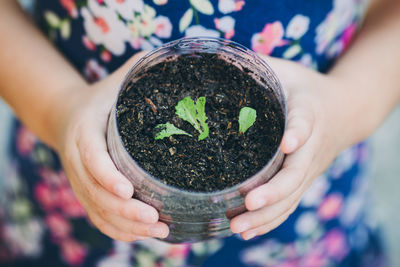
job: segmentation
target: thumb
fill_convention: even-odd
[[[120,83],[129,70],[145,55],[150,51],[142,51],[135,54],[131,57],[122,65],[110,75],[109,76],[107,80],[112,83],[114,82],[119,83]]]
[[[294,78],[297,74],[298,73],[303,73],[297,69],[302,66],[300,66],[300,64],[287,60],[273,57],[261,54],[257,54],[272,70],[275,73],[279,80],[282,85],[283,89],[286,94],[288,93],[287,90],[292,87],[293,87],[293,82]]]
[[[311,109],[298,107],[291,109],[289,105],[289,110],[287,128],[285,131],[281,144],[281,149],[285,154],[289,154],[294,152],[304,145],[310,137],[312,133],[312,128],[314,124],[314,115]]]
[[[299,86],[297,77],[303,75],[304,75],[305,68],[299,64],[286,60],[267,56],[260,54],[258,54],[272,69],[277,74],[288,99],[288,123],[281,144],[281,149],[286,155],[294,152],[307,142],[307,141],[311,135],[314,122],[314,114],[307,98],[302,95],[297,88]]]
[[[147,51],[143,51],[137,53],[130,58],[122,65],[104,79],[96,83],[98,88],[99,87],[105,90],[105,94],[102,95],[103,99],[103,103],[104,103],[111,108],[111,106],[114,102],[118,91],[120,86],[128,72],[143,56],[147,54]],[[109,110],[106,111],[109,112]]]

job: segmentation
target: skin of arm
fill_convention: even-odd
[[[136,54],[119,69],[100,82],[89,85],[33,25],[20,8],[15,0],[1,0],[0,5],[0,32],[2,47],[0,51],[0,95],[11,106],[18,118],[42,140],[58,152],[65,172],[76,196],[86,211],[90,219],[99,230],[112,238],[124,241],[131,241],[153,237],[167,237],[169,229],[166,225],[158,221],[158,212],[153,208],[133,198],[133,185],[117,170],[107,152],[105,136],[106,124],[109,111],[117,95],[119,84],[128,70],[143,54]]]
[[[400,2],[396,0],[376,0],[371,5],[361,30],[351,45],[328,74],[321,74],[305,68],[298,64],[279,59],[264,57],[280,78],[288,98],[288,123],[280,149],[287,154],[282,168],[271,181],[251,191],[245,198],[246,207],[249,211],[232,219],[231,228],[233,232],[240,233],[245,240],[269,232],[284,222],[297,207],[303,194],[317,177],[325,171],[339,153],[348,147],[361,141],[373,133],[400,101]]]

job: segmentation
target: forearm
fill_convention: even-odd
[[[335,112],[338,116],[337,124],[340,128],[341,138],[347,137],[343,148],[358,142],[366,138],[379,126],[398,103],[400,98],[400,2],[396,0],[376,0],[371,7],[361,31],[353,44],[330,72],[330,76],[346,82],[346,86],[340,86],[330,96],[336,107]]]
[[[75,90],[81,89],[86,85],[85,81],[73,67],[67,62],[35,27],[22,11],[14,0],[1,0],[0,5],[0,32],[2,47],[0,51],[0,94],[13,109],[17,116],[43,141],[54,147],[58,129],[56,125],[63,115],[59,112],[67,103],[67,97],[73,95]]]

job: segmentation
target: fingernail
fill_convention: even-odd
[[[296,138],[292,137],[286,140],[286,148],[289,153],[293,152],[297,147],[298,146],[298,142]]]
[[[237,232],[240,233],[245,231],[249,229],[250,229],[250,224],[246,222],[242,222],[244,223],[239,223],[238,230]]]
[[[267,202],[265,198],[260,197],[253,201],[254,204],[253,205],[252,210],[255,210],[260,208],[266,205]]]
[[[158,220],[157,219],[156,215],[152,212],[146,211],[148,210],[144,210],[139,213],[139,220],[143,222],[144,223],[154,223]]]
[[[166,232],[163,227],[155,226],[150,226],[148,230],[148,234],[151,236],[155,237],[164,238],[167,236],[166,233]]]
[[[249,233],[251,234],[244,235],[243,239],[248,240],[249,240],[255,237],[256,235],[256,233]]]
[[[116,194],[122,198],[127,199],[131,197],[131,191],[129,189],[129,185],[122,183],[117,183],[114,187],[114,191]]]

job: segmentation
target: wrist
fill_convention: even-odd
[[[53,97],[47,104],[45,108],[45,114],[43,124],[46,125],[46,133],[45,137],[43,141],[54,149],[59,152],[61,148],[62,141],[65,137],[65,133],[69,123],[70,118],[74,115],[82,100],[83,95],[88,89],[88,84],[83,80],[71,85],[70,85],[62,90],[59,90],[58,94]]]

